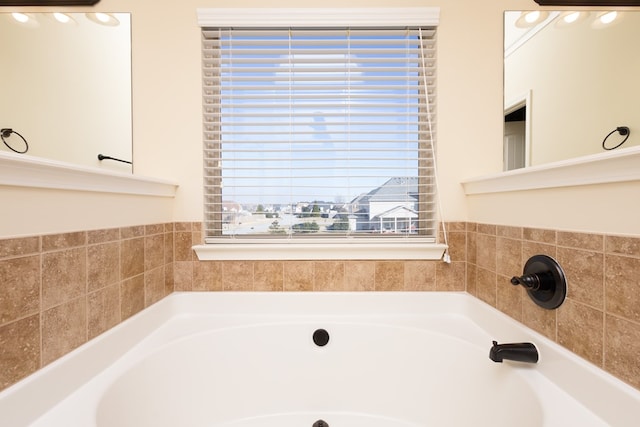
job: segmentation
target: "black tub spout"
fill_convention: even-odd
[[[530,343],[515,343],[499,344],[495,341],[493,341],[493,345],[489,353],[489,357],[492,361],[501,363],[504,360],[510,360],[529,363],[538,363],[538,351],[534,344]]]

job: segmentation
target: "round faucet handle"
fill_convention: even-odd
[[[514,285],[522,285],[526,290],[530,298],[539,306],[546,309],[554,309],[559,307],[565,299],[567,292],[567,282],[563,271],[559,264],[551,257],[544,255],[533,255],[526,263],[523,270],[523,275],[519,277],[517,276],[512,277],[510,282]]]

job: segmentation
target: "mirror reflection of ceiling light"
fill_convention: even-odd
[[[107,26],[118,26],[120,23],[118,19],[112,14],[108,13],[97,12],[95,13],[86,13],[87,18],[96,23]]]
[[[617,11],[608,11],[602,13],[598,15],[596,19],[592,24],[592,28],[597,29],[602,29],[607,28],[613,25],[618,23],[622,17],[623,14]]]
[[[556,27],[565,27],[576,24],[583,21],[589,17],[590,12],[586,11],[568,11],[560,14],[558,19],[556,22]]]
[[[568,24],[572,24],[577,21],[579,16],[580,16],[580,12],[572,12],[563,18],[562,19]]]
[[[562,18],[568,25],[577,21],[580,15],[580,12],[570,12]]]
[[[29,20],[30,19],[28,15],[24,14],[25,13],[14,12],[13,14],[12,12],[12,17],[17,21],[21,23],[27,23]]]
[[[524,20],[529,24],[533,24],[538,20],[540,16],[540,12],[538,11],[528,12],[524,17]]]
[[[617,17],[617,13],[616,11],[612,11],[606,13],[599,17],[599,19],[604,25],[609,24],[613,22]]]
[[[68,26],[73,26],[78,25],[78,23],[74,17],[73,18],[71,14],[59,12],[54,12],[49,15],[49,17],[54,19],[57,23]]]
[[[11,15],[17,24],[28,27],[38,27],[39,24],[35,17],[28,13],[14,12]]]
[[[63,24],[66,24],[71,22],[72,20],[71,16],[67,14],[58,12],[54,12],[56,13],[53,13],[53,18],[54,16],[55,20]]]
[[[517,19],[516,23],[516,27],[523,28],[527,28],[532,27],[540,23],[545,20],[548,16],[548,11],[542,11],[536,10],[534,11],[528,11],[522,12],[521,16]]]
[[[103,23],[105,23],[109,22],[109,17],[107,14],[103,13],[96,13],[95,15],[98,20]]]

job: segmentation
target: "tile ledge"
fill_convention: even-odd
[[[640,159],[640,145],[628,148],[571,159],[469,179],[461,182],[466,195],[470,195],[551,188],[623,182],[640,180],[640,170],[637,166]]]
[[[171,182],[154,178],[137,176],[130,174],[108,171],[24,155],[0,152],[0,185],[40,188],[85,191],[141,195],[161,197],[175,197],[178,185]]]

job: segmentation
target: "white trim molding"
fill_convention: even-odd
[[[466,195],[540,189],[573,186],[589,185],[620,182],[636,181],[640,180],[640,145],[627,148],[561,161],[494,174],[466,180],[462,182]]]
[[[175,197],[178,185],[172,182],[146,177],[141,177],[129,174],[78,166],[67,163],[40,158],[31,156],[0,152],[0,185],[26,187],[114,193],[164,197]]]
[[[324,239],[293,239],[277,241],[261,239],[228,239],[220,238],[211,244],[197,245],[192,247],[200,260],[353,260],[438,260],[442,258],[447,245],[430,242],[424,239],[415,238],[393,239],[354,239],[350,240]]]
[[[439,22],[440,7],[414,7],[364,8],[278,8],[268,7],[266,8],[197,8],[198,25],[203,28],[210,27],[258,27],[262,28],[279,27],[291,27],[302,26],[313,27],[330,25],[334,27],[339,26],[398,26],[402,27],[411,26],[437,26]]]

